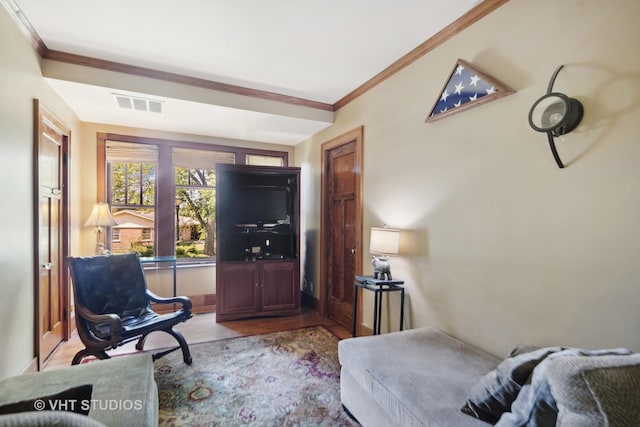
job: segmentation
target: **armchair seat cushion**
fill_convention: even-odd
[[[122,338],[126,338],[139,335],[151,331],[161,329],[164,327],[170,327],[181,321],[188,320],[183,311],[179,311],[160,315],[150,309],[145,309],[143,313],[138,316],[127,316],[121,319],[122,325],[122,330],[121,332]],[[111,328],[109,322],[102,322],[91,325],[92,332],[99,338],[107,340],[111,338]]]

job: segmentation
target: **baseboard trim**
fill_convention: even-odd
[[[317,312],[319,312],[319,300],[314,297],[314,296],[302,291],[301,294],[301,304],[304,306],[310,307],[311,308]]]
[[[186,296],[192,301],[192,313],[200,314],[205,313],[214,312],[216,308],[216,294],[206,294],[202,295],[194,295]],[[174,311],[173,305],[171,303],[167,304],[154,304],[153,308],[157,313],[162,314],[170,313]],[[181,308],[180,304],[177,304],[177,308]]]
[[[360,330],[359,328],[360,335],[358,336],[369,336],[373,335],[373,330],[365,325],[361,323],[360,326]]]
[[[37,358],[33,358],[29,364],[25,368],[21,373],[22,374],[24,374],[36,372],[38,371],[38,367]]]

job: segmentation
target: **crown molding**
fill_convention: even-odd
[[[45,44],[30,23],[17,4],[14,0],[0,0],[0,4],[9,14],[16,23],[20,29],[31,41],[34,48],[38,53],[42,57],[46,52],[48,50]]]
[[[47,49],[43,59],[122,73],[172,82],[217,91],[257,98],[320,110],[331,111],[333,105],[286,95],[239,86],[178,74],[116,62]]]

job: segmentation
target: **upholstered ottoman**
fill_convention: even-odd
[[[341,399],[344,406],[363,426],[399,426],[403,427],[418,426],[450,427],[481,426],[485,427],[489,425],[461,412],[470,389],[489,371],[495,368],[501,360],[480,350],[432,328],[422,328],[381,335],[345,339],[339,342],[339,358],[341,365]]]
[[[0,382],[0,406],[5,407],[13,403],[22,402],[21,407],[34,410],[17,414],[0,416],[0,425],[54,425],[57,419],[58,425],[93,426],[102,424],[108,426],[158,426],[158,393],[154,377],[153,362],[150,354],[140,354],[113,358],[69,367],[22,375],[5,379]],[[77,394],[52,398],[62,392],[88,384],[92,385],[90,396],[81,397]],[[67,410],[38,411],[39,405],[48,404],[50,400],[56,408]],[[88,409],[88,416],[82,416],[72,413],[71,409]]]

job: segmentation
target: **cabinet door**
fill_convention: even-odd
[[[260,306],[259,301],[259,267],[257,263],[218,263],[217,268],[219,269],[217,277],[217,312],[221,315],[240,313],[252,313],[258,311]]]
[[[261,288],[262,311],[272,311],[292,309],[298,308],[299,302],[299,292],[297,262],[267,262],[262,264],[261,279]]]

